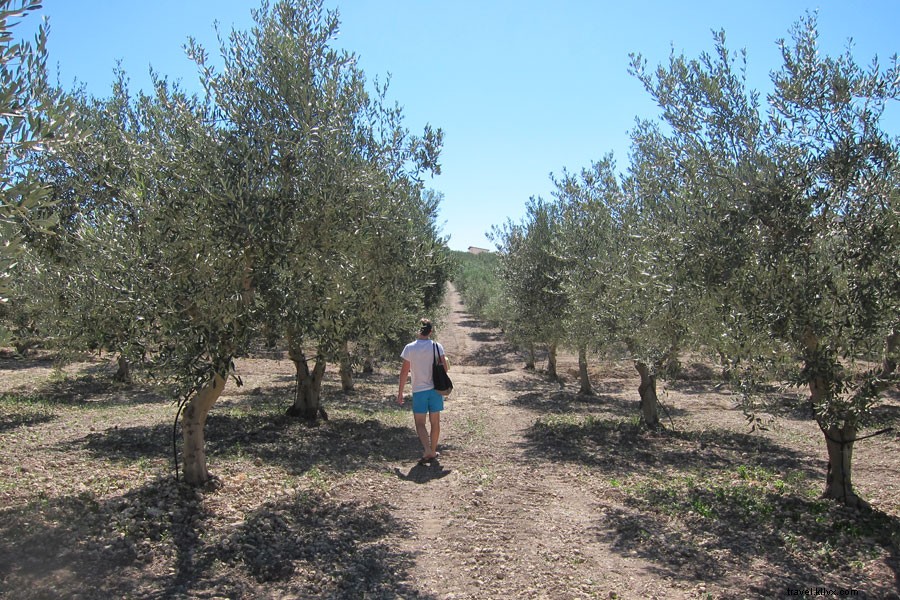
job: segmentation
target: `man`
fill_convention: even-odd
[[[443,397],[434,389],[432,366],[437,354],[448,371],[450,369],[442,345],[430,339],[433,329],[431,321],[423,318],[420,322],[420,329],[416,340],[406,345],[400,355],[403,360],[399,378],[398,404],[402,405],[404,401],[403,393],[408,376],[412,374],[412,399],[414,419],[417,433],[424,450],[421,462],[430,462],[439,456],[437,449],[440,432],[440,413],[443,409]],[[426,417],[431,426],[430,435],[426,428]]]

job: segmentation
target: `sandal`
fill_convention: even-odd
[[[428,463],[436,459],[440,456],[440,452],[436,452],[434,455],[430,456],[422,457],[419,461],[420,464],[423,464]]]

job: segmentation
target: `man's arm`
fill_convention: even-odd
[[[405,385],[407,381],[410,369],[410,362],[404,359],[400,372],[399,379],[399,389],[397,399],[398,404],[403,405],[403,393]]]

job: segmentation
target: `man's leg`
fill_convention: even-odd
[[[423,458],[430,456],[432,456],[431,449],[431,442],[426,427],[426,413],[414,413],[414,419],[417,433],[423,448]]]

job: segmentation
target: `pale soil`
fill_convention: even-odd
[[[0,360],[0,387],[21,399],[0,404],[0,596],[12,598],[406,598],[454,600],[491,598],[789,598],[789,590],[852,590],[867,598],[897,598],[900,550],[900,439],[896,431],[858,443],[854,457],[855,486],[875,510],[858,513],[815,499],[825,477],[824,443],[800,400],[786,395],[771,431],[751,433],[733,399],[698,365],[691,379],[674,382],[663,392],[667,431],[651,433],[637,426],[636,377],[628,362],[605,362],[592,372],[596,396],[580,397],[571,356],[561,360],[562,385],[526,370],[499,333],[470,318],[451,289],[445,324],[435,337],[447,348],[455,389],[442,416],[441,459],[432,465],[416,464],[420,450],[408,411],[395,408],[397,364],[387,363],[374,375],[358,378],[356,392],[342,395],[332,372],[326,392],[330,421],[312,429],[282,416],[290,397],[293,366],[276,355],[243,360],[237,365],[246,385],[228,388],[207,423],[209,462],[217,484],[196,492],[174,483],[171,474],[172,405],[156,389],[108,385],[109,364],[95,359],[67,367],[65,378],[47,361]],[[900,422],[900,403],[894,395],[879,410],[880,426]]]

